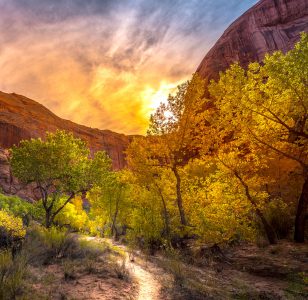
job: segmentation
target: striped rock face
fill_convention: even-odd
[[[100,130],[80,125],[60,118],[42,105],[37,102],[20,95],[14,94],[7,94],[0,91],[0,147],[4,148],[9,148],[18,143],[23,139],[35,138],[40,137],[44,138],[46,131],[53,132],[58,129],[69,131],[74,133],[74,135],[86,141],[92,153],[100,150],[104,150],[108,153],[112,160],[114,170],[121,169],[125,166],[125,157],[124,153],[133,136],[127,136],[123,134],[119,134],[108,130]]]
[[[102,130],[86,127],[58,117],[42,105],[37,102],[20,95],[0,92],[0,191],[6,194],[17,195],[27,200],[32,201],[38,199],[39,195],[34,195],[34,186],[21,184],[12,174],[9,163],[9,153],[8,149],[14,145],[18,145],[21,140],[40,137],[44,138],[46,131],[53,132],[59,129],[72,132],[77,137],[81,138],[87,142],[92,154],[99,150],[105,150],[112,159],[113,167],[116,170],[124,168],[126,164],[125,159],[125,151],[133,137],[120,134],[107,130]]]
[[[238,62],[245,67],[252,61],[256,61],[260,62],[264,57],[265,53],[272,52],[276,50],[280,50],[284,52],[290,50],[299,39],[301,32],[308,32],[308,0],[261,0],[229,26],[229,27],[219,39],[210,51],[206,55],[196,71],[204,78],[209,79],[217,79],[220,71],[223,71],[233,63]]]

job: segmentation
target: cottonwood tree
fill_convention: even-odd
[[[64,207],[77,195],[84,193],[96,184],[102,181],[111,168],[111,161],[105,152],[98,152],[90,159],[90,153],[85,142],[80,139],[74,137],[72,133],[68,133],[64,131],[57,131],[54,133],[47,133],[44,141],[41,138],[21,141],[19,146],[14,146],[11,151],[12,156],[10,161],[13,173],[18,179],[27,184],[34,183],[35,189],[39,192],[45,212],[45,225],[48,229],[53,223],[55,218]],[[66,197],[64,202],[59,199]]]
[[[126,153],[127,157],[128,166],[134,176],[135,181],[138,185],[143,187],[157,195],[160,200],[161,205],[162,209],[162,215],[164,222],[164,231],[163,236],[170,240],[171,229],[170,218],[170,213],[168,207],[168,198],[165,194],[164,188],[166,183],[163,179],[163,171],[160,166],[159,160],[154,158],[157,148],[156,149],[157,144],[149,137],[140,137],[134,139],[128,148]],[[149,155],[151,152],[153,156]]]
[[[98,184],[94,188],[89,191],[88,195],[91,205],[91,209],[96,214],[102,217],[105,222],[107,222],[110,227],[110,232],[112,236],[116,239],[119,237],[120,233],[118,229],[119,219],[122,219],[119,221],[126,222],[120,217],[124,214],[129,212],[129,205],[126,198],[126,194],[127,184],[125,180],[126,175],[124,171],[119,172],[109,172],[109,174],[103,178],[103,181]]]
[[[211,98],[215,105],[215,111],[207,112],[206,122],[216,125],[208,129],[209,135],[214,136],[222,143],[234,140],[242,141],[241,148],[252,143],[267,152],[277,154],[284,158],[295,162],[301,170],[303,184],[296,211],[295,228],[294,238],[296,242],[304,242],[305,230],[305,223],[307,218],[308,200],[308,130],[307,126],[308,92],[308,34],[302,34],[301,39],[296,45],[294,49],[285,54],[281,52],[276,52],[271,55],[266,55],[263,64],[251,63],[246,71],[237,64],[233,65],[226,72],[221,74],[218,82],[212,82],[209,87]]]
[[[236,178],[243,188],[243,194],[251,205],[253,210],[260,220],[267,238],[270,244],[277,244],[277,237],[275,232],[268,220],[266,218],[262,210],[270,198],[265,188],[270,180],[266,173],[268,162],[268,157],[263,153],[258,153],[258,149],[254,149],[251,145],[247,146],[242,150],[239,149],[242,148],[235,143],[229,142],[228,144],[222,145],[215,155],[218,165],[218,167],[231,176]]]
[[[179,212],[181,224],[184,226],[188,225],[187,217],[184,210],[181,188],[181,181],[180,168],[187,163],[188,160],[197,154],[197,144],[195,141],[195,120],[196,112],[202,109],[203,102],[202,98],[205,90],[205,85],[203,79],[196,73],[190,81],[178,86],[178,90],[175,96],[169,95],[166,103],[161,103],[154,114],[151,115],[148,135],[149,143],[152,143],[151,147],[154,151],[149,151],[149,158],[156,160],[156,165],[171,170],[175,178],[176,186],[176,201]]]
[[[227,169],[215,160],[215,157],[211,156],[207,160],[202,157],[202,159],[195,159],[185,166],[185,172],[183,178],[183,193],[188,204],[187,208],[187,212],[190,218],[190,223],[194,226],[193,230],[194,234],[198,235],[198,239],[206,243],[217,243],[237,241],[244,239],[253,240],[256,234],[254,218],[251,218],[252,205],[246,196],[243,187],[235,176]],[[262,208],[261,204],[264,197],[262,193],[255,195],[257,191],[249,189],[254,195],[258,197],[257,201],[258,208]],[[225,157],[223,162],[228,162]],[[252,178],[249,184],[256,178]]]

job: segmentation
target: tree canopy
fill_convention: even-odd
[[[47,133],[45,141],[40,138],[22,141],[19,146],[14,146],[12,149],[11,163],[13,174],[24,183],[35,183],[34,189],[38,192],[46,213],[46,226],[50,227],[56,216],[76,195],[84,193],[100,182],[105,175],[111,168],[111,162],[106,153],[101,151],[96,153],[93,158],[90,158],[90,153],[84,141],[74,137],[72,133],[67,133],[64,131],[57,131],[54,133]],[[66,200],[60,203],[60,199],[65,196]]]

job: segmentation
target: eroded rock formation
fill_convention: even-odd
[[[112,160],[114,169],[122,169],[125,165],[125,156],[124,152],[131,141],[132,137],[106,130],[95,129],[80,125],[67,120],[62,119],[58,117],[42,105],[32,100],[20,95],[0,92],[0,188],[5,192],[9,194],[16,194],[25,198],[33,199],[34,198],[30,187],[22,187],[15,178],[12,177],[8,162],[8,153],[6,149],[10,148],[12,145],[17,144],[23,139],[43,137],[47,131],[53,132],[58,129],[73,132],[75,136],[85,140],[92,152],[100,150],[104,150],[108,153]]]
[[[260,62],[266,53],[278,50],[285,52],[291,49],[299,38],[301,32],[308,32],[308,0],[261,0],[229,26],[213,47],[206,55],[196,71],[203,77],[209,79],[217,79],[220,71],[224,71],[228,66],[234,62],[239,62],[242,66],[246,67],[249,62],[256,61]]]
[[[86,127],[58,117],[42,105],[37,102],[23,96],[15,94],[9,94],[0,92],[0,147],[9,149],[12,145],[17,144],[23,139],[28,139],[32,137],[44,137],[46,131],[54,132],[56,129],[60,129],[73,132],[75,136],[87,141],[89,148],[94,152],[100,150],[105,150],[112,159],[114,169],[120,169],[124,167],[125,163],[125,157],[124,152],[132,138],[123,134],[119,134],[108,130],[102,130]]]

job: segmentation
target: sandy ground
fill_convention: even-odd
[[[154,278],[153,274],[152,274],[141,266],[135,263],[131,262],[127,265],[132,274],[135,278],[138,284],[138,294],[137,299],[140,300],[156,300],[160,299],[159,297],[160,293],[160,289],[161,287],[159,282]]]
[[[92,273],[82,272],[77,272],[75,278],[66,281],[63,276],[64,270],[62,264],[45,266],[31,271],[35,278],[30,281],[35,282],[33,286],[38,295],[42,292],[49,297],[33,298],[34,299],[54,299],[69,300],[73,299],[98,300],[169,300],[242,299],[293,300],[308,299],[307,279],[308,269],[308,244],[298,245],[288,242],[282,242],[278,245],[261,248],[249,244],[240,245],[234,248],[227,249],[223,258],[218,259],[202,257],[195,263],[175,260],[159,253],[149,258],[140,252],[132,251],[127,247],[116,243],[109,239],[84,237],[88,240],[95,240],[96,242],[109,243],[113,250],[121,254],[113,257],[114,261],[110,268],[108,268],[109,259],[95,262],[96,271]],[[114,267],[117,262],[119,270],[129,270],[130,280],[121,279],[115,276]]]
[[[136,298],[138,300],[157,300],[161,299],[160,296],[161,284],[156,278],[156,277],[153,273],[153,269],[156,266],[150,265],[140,256],[134,257],[130,251],[126,246],[122,245],[116,243],[111,240],[101,239],[102,241],[106,242],[106,241],[110,243],[120,249],[121,249],[125,256],[125,265],[126,267],[134,278],[137,284],[137,290],[138,290]],[[90,239],[98,241],[101,240],[98,238],[87,238]],[[120,265],[124,262],[120,260],[118,262]]]

